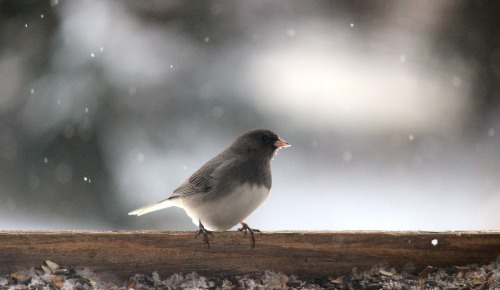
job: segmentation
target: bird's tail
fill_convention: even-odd
[[[169,198],[162,200],[145,206],[128,213],[128,215],[135,215],[139,216],[158,210],[170,207],[175,205]]]

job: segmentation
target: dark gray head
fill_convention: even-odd
[[[276,133],[269,130],[263,129],[254,129],[244,133],[235,140],[230,147],[230,150],[236,153],[250,154],[253,158],[266,158],[271,159],[275,151],[280,148],[290,146],[287,142],[279,138]]]

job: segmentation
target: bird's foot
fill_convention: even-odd
[[[208,235],[211,235],[213,239],[213,236],[214,238],[213,232],[206,229],[205,228],[201,222],[200,220],[199,225],[199,229],[196,234],[195,236],[195,240],[200,234],[203,234],[205,243],[207,244],[208,248],[210,248],[210,244]]]
[[[239,230],[237,231],[241,231],[244,233],[244,237],[246,237],[247,233],[250,233],[252,244],[252,248],[256,247],[255,246],[255,234],[253,233],[262,233],[261,231],[257,229],[253,229],[248,226],[249,225],[244,222],[241,222],[242,227],[237,229]]]

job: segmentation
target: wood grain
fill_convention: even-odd
[[[428,266],[464,265],[474,263],[487,263],[500,258],[500,232],[274,232],[256,236],[257,246],[252,250],[248,235],[244,240],[242,232],[227,232],[215,233],[215,237],[211,240],[212,246],[208,249],[200,237],[196,240],[192,232],[21,232],[0,231],[0,274],[6,274],[33,266],[39,267],[47,258],[66,268],[75,268],[88,267],[99,274],[110,279],[123,280],[136,273],[149,274],[156,270],[163,278],[175,273],[189,273],[193,271],[206,275],[222,276],[233,275],[265,270],[271,270],[308,277],[330,275],[340,275],[350,272],[354,266],[362,271],[381,263],[400,270],[417,273]],[[437,240],[437,245],[430,244],[433,239]]]

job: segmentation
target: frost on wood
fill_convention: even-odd
[[[194,272],[185,274],[179,273],[172,274],[168,277],[162,277],[155,271],[151,275],[135,274],[127,280],[117,284],[105,281],[98,275],[85,267],[79,270],[72,269],[68,270],[50,261],[46,261],[44,267],[26,269],[13,273],[0,275],[0,289],[121,289],[125,290],[132,289],[231,289],[235,288],[254,289],[326,289],[405,289],[440,288],[459,289],[463,288],[484,289],[500,289],[500,263],[494,262],[484,265],[475,264],[466,266],[453,266],[442,268],[428,267],[418,275],[414,275],[403,272],[398,272],[394,269],[382,265],[376,266],[367,271],[360,272],[355,268],[348,274],[340,276],[327,276],[310,279],[302,279],[297,275],[268,271],[256,272],[243,275],[222,277],[204,276]],[[52,272],[47,273],[47,269]]]

